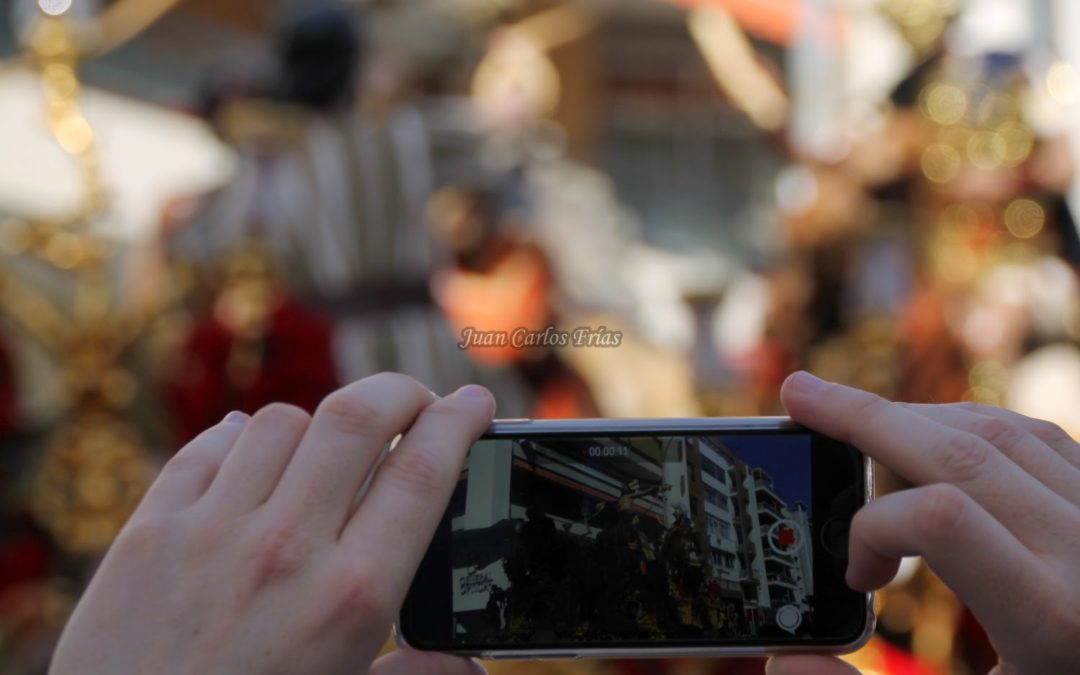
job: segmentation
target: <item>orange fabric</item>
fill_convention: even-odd
[[[748,32],[762,39],[779,44],[786,45],[791,43],[804,15],[803,3],[799,0],[669,0],[667,1],[688,9],[711,5],[718,6],[729,12],[736,21]]]
[[[480,273],[456,268],[443,271],[437,274],[433,283],[435,297],[447,319],[459,336],[464,328],[472,328],[478,331],[498,331],[509,335],[516,329],[543,330],[549,319],[551,282],[546,264],[541,255],[532,249],[520,248],[507,253],[486,272]],[[466,350],[470,357],[480,362],[491,364],[503,364],[520,359],[524,352],[509,344],[505,346],[475,347]]]

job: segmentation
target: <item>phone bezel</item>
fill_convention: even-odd
[[[867,643],[875,630],[876,618],[873,609],[874,593],[865,593],[866,616],[863,631],[851,641],[844,644],[736,645],[686,646],[583,647],[572,649],[557,647],[454,649],[438,650],[445,653],[495,660],[542,659],[714,657],[754,657],[788,653],[817,653],[840,654],[853,652]],[[496,419],[481,438],[489,438],[588,433],[599,435],[611,434],[626,435],[637,433],[690,433],[707,432],[728,433],[740,431],[783,431],[787,432],[812,431],[785,417],[751,417],[747,418],[673,418],[539,420],[525,419]],[[864,505],[874,499],[874,464],[864,453],[862,454]],[[394,638],[399,647],[417,649],[404,638],[400,613],[393,627]]]

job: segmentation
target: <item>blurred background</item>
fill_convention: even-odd
[[[1072,212],[1079,198],[1080,46],[1068,29],[1080,25],[1080,5],[1069,0],[281,0],[0,0],[0,673],[43,673],[58,632],[98,560],[160,466],[181,444],[228,412],[283,399],[309,409],[337,385],[383,369],[410,373],[441,393],[474,381],[494,390],[503,417],[759,415],[779,413],[778,384],[798,367],[908,402],[982,401],[1050,420],[1080,435],[1080,241]],[[995,656],[969,613],[917,559],[879,597],[880,627],[870,646],[849,658],[869,674],[986,673]],[[760,660],[491,665],[492,673],[670,674],[763,673]],[[543,329],[618,334],[617,345],[458,348],[464,330]],[[902,489],[902,480],[884,474],[881,490]]]

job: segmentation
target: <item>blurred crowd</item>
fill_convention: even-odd
[[[85,174],[88,205],[69,218],[33,219],[0,202],[0,624],[0,673],[43,673],[53,640],[93,566],[158,465],[185,442],[232,410],[252,412],[274,400],[311,409],[337,385],[384,369],[409,373],[441,393],[475,381],[495,392],[501,417],[621,417],[780,414],[778,384],[799,367],[903,401],[981,401],[1048,419],[1080,436],[1080,240],[1068,199],[1077,182],[1072,137],[1080,77],[1033,21],[1026,41],[980,41],[991,2],[732,2],[459,0],[277,3],[260,59],[217,63],[190,94],[184,114],[198,116],[234,160],[229,177],[208,190],[174,193],[138,240],[119,242],[93,232],[109,216],[108,178],[96,167],[94,138],[79,136],[78,65],[93,56],[75,18],[47,8],[24,23],[20,62],[0,63],[0,79],[22,67],[41,79],[43,126]],[[880,634],[854,661],[871,673],[983,673],[995,660],[981,630],[930,572],[914,561],[879,598]],[[657,663],[540,664],[520,667],[538,673],[762,673],[760,661]],[[887,64],[861,89],[836,83],[867,65],[842,62],[868,41],[894,46],[867,54]],[[564,346],[542,336],[580,328],[619,339]],[[532,338],[461,347],[467,331]],[[1030,3],[1032,16],[1053,17],[1050,2]],[[24,162],[0,149],[0,164]],[[887,474],[882,489],[903,487]]]

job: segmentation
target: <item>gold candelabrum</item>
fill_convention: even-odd
[[[138,430],[127,418],[139,389],[136,377],[123,363],[157,311],[151,308],[132,312],[119,307],[108,273],[112,244],[94,231],[93,224],[105,216],[108,208],[95,133],[79,106],[80,84],[77,71],[81,51],[76,26],[62,14],[41,16],[29,39],[27,59],[39,74],[44,100],[45,121],[58,146],[79,166],[86,190],[81,206],[66,217],[46,220],[8,219],[0,229],[0,311],[55,356],[60,376],[62,422],[46,441],[30,501],[31,510],[64,550],[77,555],[96,555],[105,549],[137,504],[154,474],[154,463]],[[70,278],[72,293],[65,303],[56,302],[16,273],[17,265],[42,265]]]
[[[155,473],[155,464],[144,437],[131,419],[139,394],[139,380],[127,363],[135,349],[147,339],[152,325],[187,296],[193,281],[178,264],[164,284],[137,303],[116,294],[110,271],[115,245],[95,231],[94,224],[109,214],[95,132],[79,107],[78,65],[85,56],[105,53],[134,36],[176,5],[180,0],[118,0],[92,21],[78,24],[68,16],[64,2],[41,3],[43,14],[30,35],[24,60],[38,72],[44,99],[44,118],[57,145],[79,166],[85,188],[81,205],[66,217],[39,220],[12,218],[0,223],[0,312],[51,353],[56,360],[62,421],[45,443],[30,502],[32,512],[63,549],[74,555],[96,556],[108,546],[140,500]],[[260,347],[272,305],[276,279],[263,246],[244,240],[225,255],[216,313],[238,339],[229,364],[230,380],[251,380],[260,366]],[[59,304],[16,272],[29,263],[68,277],[71,293]]]

